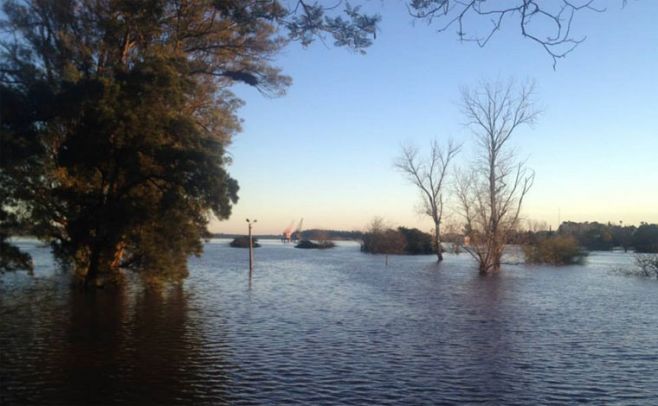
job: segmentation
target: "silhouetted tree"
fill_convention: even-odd
[[[436,140],[431,145],[429,157],[423,159],[419,157],[418,149],[412,146],[403,146],[402,153],[394,165],[420,190],[423,207],[423,213],[431,217],[434,224],[434,243],[438,262],[442,261],[443,257],[440,242],[440,232],[445,206],[444,188],[447,182],[449,164],[458,153],[461,147],[450,141],[445,149],[441,148]]]
[[[457,192],[462,213],[466,222],[465,233],[469,240],[466,250],[478,261],[480,272],[484,273],[499,270],[504,247],[508,240],[510,233],[517,227],[523,200],[533,183],[534,173],[526,168],[524,162],[517,162],[513,151],[509,146],[510,138],[520,126],[533,124],[539,114],[533,104],[533,86],[529,83],[518,88],[511,82],[505,85],[500,83],[485,84],[474,90],[464,89],[462,93],[464,115],[475,135],[479,150],[478,159],[470,170],[464,172],[458,177]]]
[[[277,1],[200,1],[168,0],[67,1],[11,0],[3,3],[3,30],[12,34],[1,36],[0,77],[2,149],[1,184],[2,264],[10,267],[25,262],[11,249],[5,248],[10,224],[31,224],[31,233],[51,243],[56,257],[85,277],[86,285],[100,274],[114,274],[121,266],[176,279],[186,274],[187,255],[200,253],[210,213],[221,219],[228,217],[237,198],[238,183],[227,174],[228,158],[224,152],[232,137],[241,127],[235,111],[242,103],[228,89],[236,82],[246,83],[269,95],[282,95],[291,80],[269,62],[287,41],[280,33],[307,44],[320,35],[332,36],[337,45],[362,50],[370,44],[378,18],[364,15],[348,5],[343,17],[327,15],[325,7],[300,1],[290,10]]]

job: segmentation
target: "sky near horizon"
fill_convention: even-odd
[[[523,217],[556,226],[559,220],[637,223],[644,221],[658,223],[658,24],[658,1],[634,1],[621,8],[621,0],[600,1],[607,9],[605,13],[579,12],[573,22],[574,37],[586,35],[587,40],[553,68],[551,59],[539,45],[521,37],[513,19],[483,48],[457,41],[454,29],[438,34],[436,28],[411,19],[401,1],[375,1],[365,4],[383,15],[375,42],[365,56],[318,42],[307,48],[291,43],[274,61],[294,82],[284,97],[270,99],[243,85],[234,90],[246,103],[239,113],[243,121],[243,132],[237,135],[228,150],[234,162],[228,169],[240,185],[239,199],[229,220],[210,222],[211,232],[245,233],[245,218],[257,218],[256,234],[278,234],[291,222],[304,218],[304,228],[363,230],[375,215],[382,217],[390,224],[432,229],[431,219],[419,214],[419,194],[392,165],[403,143],[412,143],[425,150],[433,138],[445,143],[450,137],[465,144],[454,168],[468,166],[475,148],[471,132],[465,128],[459,105],[461,86],[475,87],[481,81],[535,80],[541,116],[533,128],[522,127],[513,135],[516,152],[536,173],[535,183],[524,204]],[[459,222],[454,212],[447,220]]]

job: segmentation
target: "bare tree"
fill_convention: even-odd
[[[535,109],[533,99],[534,87],[531,83],[516,87],[513,82],[506,83],[484,84],[476,90],[464,89],[462,93],[463,109],[468,125],[473,131],[478,144],[479,152],[471,170],[462,172],[457,181],[457,195],[465,221],[465,234],[470,241],[466,249],[479,263],[480,272],[485,273],[499,270],[504,247],[511,232],[517,227],[523,200],[534,182],[534,172],[528,169],[523,161],[516,161],[514,152],[508,144],[512,135],[520,126],[533,124],[540,113]]]
[[[443,261],[440,242],[440,228],[443,217],[444,207],[444,201],[443,190],[445,185],[450,163],[461,149],[461,145],[456,145],[451,139],[444,150],[436,140],[432,142],[429,156],[425,159],[419,157],[419,152],[417,148],[409,145],[402,148],[402,153],[395,163],[395,167],[399,169],[408,179],[411,183],[418,187],[421,193],[423,208],[423,213],[431,217],[434,224],[434,244],[436,249],[438,261]]]

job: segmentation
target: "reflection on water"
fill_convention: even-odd
[[[27,297],[14,291],[4,295],[2,303],[2,339],[4,359],[2,390],[5,403],[40,404],[51,402],[66,404],[113,403],[142,404],[157,404],[183,402],[191,399],[220,401],[224,399],[226,390],[225,374],[208,374],[204,364],[213,363],[228,369],[226,343],[204,346],[198,322],[190,309],[187,296],[182,286],[175,286],[161,291],[120,289],[114,289],[83,293],[64,284],[56,287],[44,285]],[[39,293],[60,288],[59,294],[38,298]]]
[[[499,276],[479,277],[467,255],[450,256],[438,266],[431,257],[391,257],[387,267],[381,257],[360,254],[356,245],[344,244],[333,250],[314,252],[267,242],[256,251],[256,264],[251,289],[248,285],[246,252],[216,242],[208,245],[204,257],[192,260],[190,276],[184,284],[157,291],[134,287],[84,293],[71,289],[66,276],[55,272],[47,251],[25,243],[35,254],[37,270],[33,278],[18,273],[0,276],[0,404],[257,404],[280,403],[321,404],[484,402],[511,404],[562,404],[575,402],[649,404],[658,397],[658,311],[658,281],[621,277],[608,269],[630,263],[630,257],[615,253],[591,255],[589,265],[557,268],[510,265]]]

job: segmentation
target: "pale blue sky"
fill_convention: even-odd
[[[535,79],[543,114],[534,128],[521,128],[515,136],[516,148],[536,172],[536,181],[524,209],[524,217],[557,225],[559,211],[561,220],[586,221],[658,222],[658,1],[636,1],[621,9],[621,0],[599,1],[608,7],[607,13],[578,13],[573,26],[575,35],[588,35],[588,39],[553,70],[551,59],[540,47],[520,36],[513,21],[484,48],[458,42],[453,32],[437,33],[435,28],[411,20],[401,1],[370,2],[384,17],[376,41],[365,56],[317,43],[306,50],[293,43],[275,61],[294,80],[285,97],[270,99],[247,87],[236,88],[236,93],[247,102],[240,112],[245,130],[235,138],[229,150],[234,160],[229,172],[240,182],[240,199],[230,220],[211,223],[212,232],[245,232],[245,218],[258,218],[257,233],[279,233],[294,219],[304,218],[305,228],[361,229],[375,216],[382,216],[393,225],[414,226],[429,231],[432,224],[417,212],[419,195],[392,166],[402,143],[411,142],[425,148],[432,139],[447,140],[450,136],[466,144],[458,163],[465,166],[472,155],[473,145],[470,133],[463,126],[458,103],[460,86],[475,86],[479,80]]]

